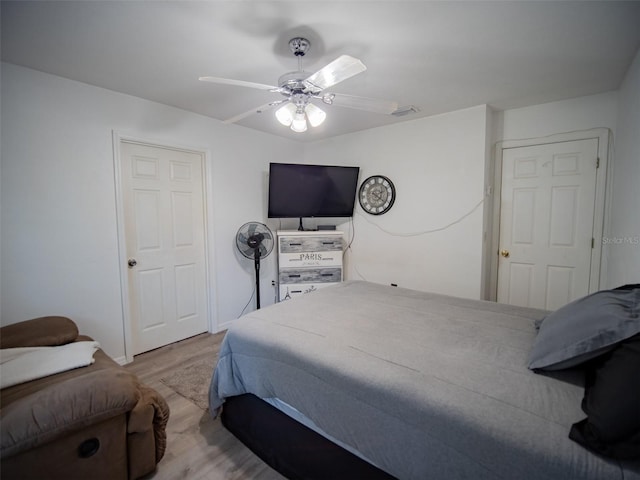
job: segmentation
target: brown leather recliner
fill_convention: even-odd
[[[140,383],[136,376],[115,362],[100,349],[94,353],[95,362],[90,365],[11,386],[0,390],[0,471],[3,480],[14,479],[69,479],[80,478],[103,479],[134,479],[154,471],[166,448],[166,426],[170,412],[166,401],[154,390]],[[73,321],[64,317],[43,317],[10,325],[0,328],[0,348],[47,346],[57,346],[76,341],[91,341],[89,337],[79,336],[77,327]]]

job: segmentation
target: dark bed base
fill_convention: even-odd
[[[321,435],[294,420],[276,408],[250,393],[238,396],[227,398],[224,404],[221,419],[223,425],[259,457],[277,471],[289,479],[330,480],[346,479],[391,480],[395,478],[330,441]]]

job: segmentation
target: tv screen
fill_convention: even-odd
[[[351,217],[353,213],[359,172],[359,167],[353,167],[275,163],[271,163],[269,174],[269,189],[268,218],[339,217]]]

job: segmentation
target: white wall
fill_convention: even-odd
[[[346,276],[351,279],[361,279],[384,284],[394,283],[404,287],[474,298],[481,297],[483,238],[483,205],[473,210],[483,199],[486,149],[487,106],[472,108],[342,136],[306,146],[305,159],[313,163],[349,164],[361,167],[360,182],[370,175],[383,174],[393,181],[397,190],[397,199],[391,210],[382,216],[367,215],[357,204],[354,219],[355,238],[347,257],[348,265]],[[407,235],[439,229],[466,216],[458,223],[442,231],[412,236]]]
[[[608,249],[607,284],[612,288],[625,284],[640,283],[640,49],[625,77],[618,94],[617,140],[615,144],[615,160],[613,174],[612,204],[610,230],[606,245]]]
[[[617,92],[608,92],[601,94],[583,97],[515,109],[507,110],[503,112],[496,112],[495,117],[496,132],[494,137],[496,141],[536,138],[562,133],[600,128],[608,128],[615,132],[617,112]]]
[[[210,243],[213,304],[212,318],[222,326],[238,316],[249,299],[254,285],[253,264],[237,253],[234,241],[237,228],[248,220],[266,221],[266,174],[269,162],[297,154],[300,145],[290,141],[221,122],[177,109],[8,64],[2,64],[1,227],[2,231],[1,270],[2,299],[1,318],[2,325],[42,315],[66,315],[77,321],[81,331],[99,340],[107,353],[116,358],[124,357],[123,317],[121,303],[115,200],[112,131],[162,143],[207,150],[210,156]],[[275,277],[275,258],[273,254],[263,265],[263,304],[268,305],[273,299],[271,279]]]

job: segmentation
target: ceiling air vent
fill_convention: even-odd
[[[400,117],[412,114],[419,112],[418,108],[412,105],[407,105],[409,106],[402,106],[395,110],[391,115],[398,117]]]

